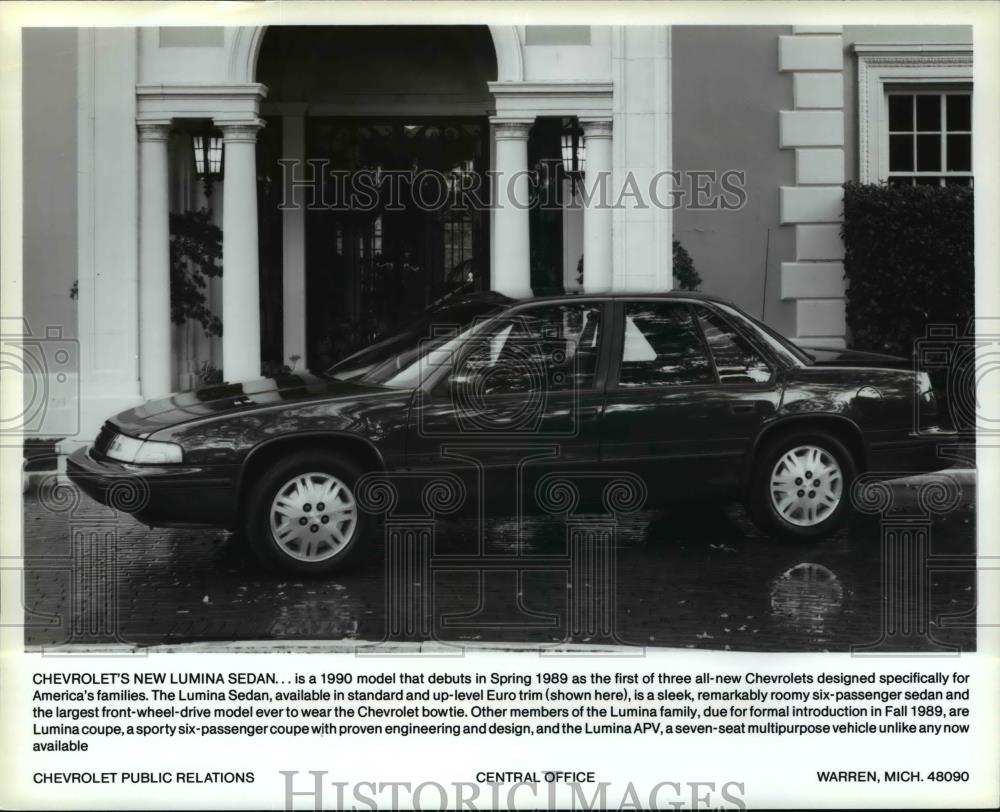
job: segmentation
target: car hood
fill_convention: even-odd
[[[399,389],[324,378],[308,373],[296,373],[235,383],[224,383],[176,393],[166,397],[148,401],[132,409],[122,412],[108,421],[117,430],[131,436],[144,437],[158,430],[199,419],[302,401],[359,398],[365,398],[382,394],[398,393]]]
[[[908,359],[902,357],[871,352],[823,347],[813,347],[806,345],[799,345],[801,349],[813,358],[816,366],[855,367],[906,369],[912,368],[912,362]]]

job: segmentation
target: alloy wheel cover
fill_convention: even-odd
[[[787,450],[774,465],[769,480],[769,498],[776,513],[788,523],[798,527],[813,527],[820,524],[836,511],[843,497],[844,477],[840,464],[831,452],[816,445],[800,445]]]
[[[279,488],[270,505],[269,522],[272,539],[282,552],[295,560],[311,563],[326,561],[343,552],[352,540],[357,528],[357,504],[351,489],[336,476],[323,472],[311,472],[295,475]]]

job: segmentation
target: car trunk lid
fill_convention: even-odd
[[[906,369],[912,369],[912,361],[903,357],[865,351],[819,347],[812,347],[808,345],[799,345],[802,350],[812,357],[816,366],[879,368]]]

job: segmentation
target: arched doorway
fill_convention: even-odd
[[[289,337],[299,327],[306,365],[320,369],[405,322],[430,302],[454,289],[489,285],[489,211],[452,204],[440,179],[470,173],[482,176],[489,167],[489,116],[494,113],[494,100],[487,84],[499,76],[493,36],[487,26],[293,26],[268,28],[260,46],[255,78],[270,90],[260,110],[268,125],[259,137],[258,174],[262,176],[260,218],[264,355],[280,353],[287,364]],[[302,302],[290,300],[288,274],[301,273]],[[286,200],[288,171],[311,189],[300,188],[294,201]],[[367,193],[361,201],[348,193],[361,184]],[[306,210],[289,212],[288,202]],[[419,181],[405,179],[420,170]]]

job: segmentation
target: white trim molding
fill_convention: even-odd
[[[488,87],[496,101],[496,115],[498,119],[523,119],[532,121],[538,116],[574,116],[610,119],[613,113],[613,84],[592,82],[489,82]]]
[[[859,43],[854,45],[858,66],[858,127],[859,180],[863,183],[877,183],[886,179],[888,170],[887,144],[882,136],[883,124],[887,117],[885,84],[916,84],[937,83],[960,84],[972,82],[973,55],[971,43],[914,43]]]
[[[616,194],[628,188],[629,178],[641,187],[652,183],[657,174],[673,170],[672,136],[673,130],[672,91],[672,36],[670,26],[625,26],[615,26],[611,33],[611,61],[613,85],[612,187]],[[626,202],[612,209],[613,290],[670,290],[673,286],[672,265],[673,210],[668,206],[654,206],[644,209]],[[585,248],[584,279],[586,288],[589,264]]]
[[[60,443],[62,451],[71,451],[94,438],[106,416],[142,403],[139,386],[139,353],[138,170],[139,152],[134,90],[138,75],[137,28],[82,27],[77,29],[77,73],[76,77],[77,245],[79,368],[79,432]]]
[[[238,84],[249,84],[255,81],[256,67],[262,43],[268,26],[244,26],[231,29],[227,42],[228,56],[228,81]],[[521,33],[517,26],[490,25],[489,29],[493,41],[498,70],[498,81],[503,82],[521,82],[524,76],[523,51]]]
[[[136,119],[138,124],[163,122],[181,118],[210,118],[221,124],[256,123],[258,119],[260,104],[267,95],[267,87],[258,83],[243,84],[187,85],[140,84],[136,85],[137,109]]]
[[[847,343],[844,301],[843,245],[839,235],[843,204],[845,126],[844,105],[844,49],[839,27],[801,26],[793,28],[793,35],[779,36],[779,71],[792,74],[793,86],[792,109],[779,111],[779,149],[795,149],[795,185],[780,187],[780,223],[795,226],[795,259],[781,262],[781,299],[795,303],[796,321],[795,337],[814,345],[842,347]]]
[[[490,25],[489,29],[494,43],[498,69],[498,80],[502,82],[520,82],[524,79],[523,49],[521,31],[517,26],[510,26]]]

